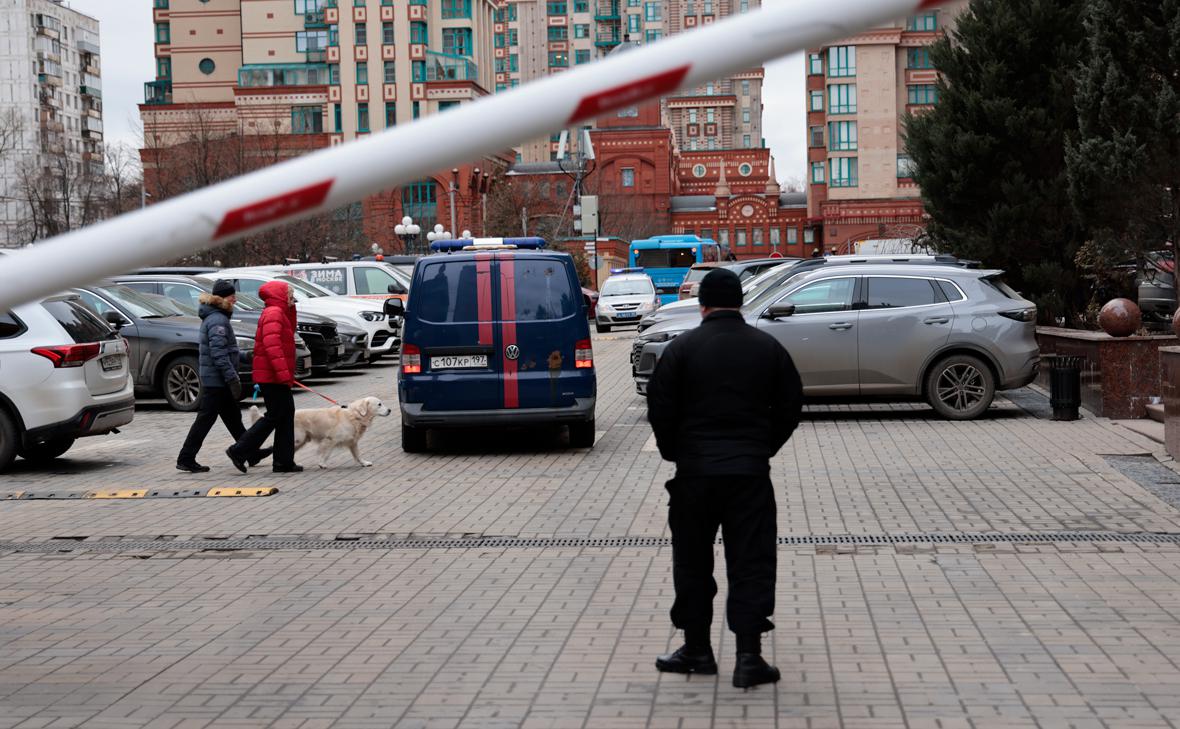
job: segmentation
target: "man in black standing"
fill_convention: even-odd
[[[772,630],[776,571],[776,508],[769,463],[798,425],[802,400],[801,380],[789,354],[773,337],[747,324],[741,314],[742,292],[739,278],[727,269],[715,269],[705,276],[699,288],[702,326],[676,337],[664,352],[648,386],[649,419],[662,457],[676,463],[676,477],[666,485],[670,495],[669,522],[672,534],[675,599],[671,612],[673,624],[686,633],[683,647],[655,661],[662,672],[716,674],[717,668],[710,640],[716,582],[713,577],[713,546],[719,526],[722,530],[729,587],[727,606],[728,623],[737,640],[733,685],[742,689],[779,680],[780,672],[761,657],[761,633]]]

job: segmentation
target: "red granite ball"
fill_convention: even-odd
[[[1104,305],[1099,314],[1098,320],[1101,328],[1112,337],[1127,337],[1139,330],[1142,322],[1142,317],[1140,309],[1136,303],[1126,298],[1116,298]]]

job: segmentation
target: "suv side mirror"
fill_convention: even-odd
[[[117,311],[113,310],[108,310],[103,314],[103,318],[117,331],[130,323],[124,316]]]
[[[772,319],[777,319],[792,316],[795,312],[796,306],[792,304],[787,304],[779,303],[768,308],[763,315],[763,318]]]
[[[387,293],[398,295],[405,294],[406,292],[405,288],[399,283],[394,283],[387,286]]]
[[[404,316],[405,310],[404,303],[399,299],[391,298],[385,300],[383,307],[383,311],[389,318],[400,317]]]

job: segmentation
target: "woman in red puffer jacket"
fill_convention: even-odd
[[[295,385],[295,350],[296,310],[291,291],[284,281],[270,281],[259,288],[259,295],[266,305],[257,325],[252,373],[254,383],[259,385],[266,407],[266,412],[226,453],[238,470],[246,473],[247,463],[255,457],[268,436],[274,431],[273,471],[277,473],[303,471],[294,461],[294,404],[290,386]]]

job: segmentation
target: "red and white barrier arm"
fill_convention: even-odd
[[[419,179],[423,176],[629,105],[691,87],[752,67],[768,60],[854,34],[866,28],[941,4],[941,0],[786,0],[736,16],[501,93],[351,143],[296,158],[57,237],[0,258],[0,311],[73,286],[210,248],[249,234],[358,201],[369,195]]]

